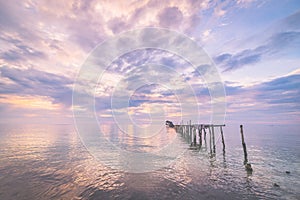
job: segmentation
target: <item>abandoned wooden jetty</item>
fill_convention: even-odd
[[[225,127],[225,124],[192,124],[190,120],[187,124],[183,124],[183,121],[182,123],[178,125],[174,125],[174,127],[177,133],[180,133],[183,138],[190,144],[190,148],[193,149],[199,149],[199,150],[203,148],[207,151],[207,133],[208,135],[209,150],[212,157],[216,154],[216,132],[218,128],[221,138],[223,150],[223,154],[225,157],[225,141],[224,136],[223,127]],[[243,125],[240,125],[240,130],[242,143],[244,154],[244,161],[245,169],[250,172],[252,172],[252,168],[250,163],[248,163],[246,144],[244,138],[243,129]]]
[[[222,126],[223,128],[226,124],[218,124],[220,125],[212,124],[192,124],[191,121],[186,125],[183,124],[183,123],[179,125],[175,125],[176,132],[180,133],[187,141],[187,142],[191,144],[191,147],[198,148],[200,148],[199,149],[203,147],[207,149],[207,132],[209,135],[209,149],[211,153],[216,153],[216,149],[215,130],[218,128],[220,130],[221,138],[222,138],[223,150],[225,153],[225,144],[223,132]]]

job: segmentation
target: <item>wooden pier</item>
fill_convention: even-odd
[[[225,153],[225,144],[222,126],[224,128],[225,124],[220,125],[210,124],[191,124],[191,120],[190,123],[186,125],[180,124],[182,125],[175,125],[176,132],[180,133],[186,140],[187,142],[191,144],[191,147],[202,149],[203,145],[204,142],[204,148],[207,149],[207,132],[209,135],[209,149],[211,153],[216,153],[216,149],[215,132],[216,129],[220,129],[221,139],[222,137],[223,150]]]
[[[209,151],[211,156],[215,156],[216,154],[216,142],[215,138],[216,138],[217,129],[219,129],[219,132],[221,137],[223,149],[223,155],[225,158],[225,142],[224,138],[223,127],[225,127],[225,124],[218,124],[220,125],[212,124],[192,124],[190,119],[190,121],[185,125],[183,123],[179,125],[175,125],[176,132],[180,133],[185,140],[190,144],[190,148],[193,149],[203,149],[207,150],[208,149],[207,144],[207,134],[209,134],[208,139],[209,147]],[[243,132],[243,125],[240,125],[240,128],[242,144],[244,153],[244,162],[243,162],[246,170],[251,173],[253,169],[252,169],[251,165],[248,161],[246,145]]]

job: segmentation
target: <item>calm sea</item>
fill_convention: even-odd
[[[178,134],[169,130],[163,131],[148,142],[138,137],[132,137],[134,130],[128,129],[129,134],[119,134],[117,128],[110,126],[107,137],[111,142],[121,146],[122,150],[132,152],[149,152],[153,150],[163,148],[171,139],[174,143],[172,147],[177,149],[180,154],[168,164],[164,163],[160,168],[141,173],[126,172],[108,165],[94,158],[84,146],[73,125],[30,125],[0,124],[0,199],[6,200],[15,199],[148,199],[300,199],[300,126],[286,126],[244,125],[244,131],[248,152],[248,159],[254,170],[252,174],[246,172],[243,163],[243,152],[238,125],[232,125],[224,127],[224,132],[226,147],[226,151],[223,155],[221,139],[216,131],[216,155],[212,157],[206,147],[199,150],[190,149],[187,141]],[[126,164],[126,157],[119,158],[116,151],[112,149],[111,160],[119,160],[120,165]],[[279,186],[274,186],[275,182]]]

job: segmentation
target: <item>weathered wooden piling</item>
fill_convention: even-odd
[[[191,135],[191,128],[192,130],[191,123],[191,119],[189,122],[189,127],[188,125],[189,131],[189,135]]]
[[[212,143],[213,149],[213,153],[216,153],[216,149],[215,138],[214,129],[214,125],[211,126],[212,130]]]
[[[246,144],[244,140],[243,127],[243,125],[240,125],[240,131],[241,135],[242,143],[244,154],[244,164],[247,164],[248,162],[247,153]]]
[[[225,143],[224,139],[222,126],[220,126],[221,137],[222,139],[223,149],[224,154],[225,152]]]
[[[194,133],[194,146],[198,145],[197,144],[197,131],[196,127],[193,127]]]
[[[212,135],[211,131],[210,126],[208,126],[209,132],[209,144],[210,152],[212,155]]]
[[[200,130],[198,125],[199,139],[199,145],[201,149],[202,145],[202,130],[203,126],[201,123],[200,128]]]
[[[203,136],[205,147],[206,149],[207,147],[207,143],[206,136],[207,134],[205,128],[203,126]]]

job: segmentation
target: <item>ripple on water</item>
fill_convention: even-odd
[[[254,170],[251,175],[246,172],[243,165],[243,151],[239,140],[235,140],[237,136],[225,135],[228,140],[225,156],[223,153],[221,144],[217,144],[217,153],[213,158],[205,148],[199,151],[188,149],[189,145],[179,138],[178,148],[182,148],[183,154],[168,166],[148,173],[127,173],[115,170],[103,165],[89,154],[79,140],[72,126],[36,126],[10,127],[2,128],[0,132],[6,131],[0,134],[0,199],[296,199],[300,196],[299,191],[299,163],[298,152],[293,152],[293,148],[288,148],[281,143],[278,147],[273,141],[274,148],[263,145],[252,138],[248,147],[248,158],[252,165]],[[166,142],[164,137],[160,144],[146,145],[138,148],[145,150],[160,145]],[[281,187],[273,187],[274,181]],[[291,174],[285,174],[286,170],[291,171]],[[268,140],[273,140],[270,134]]]

